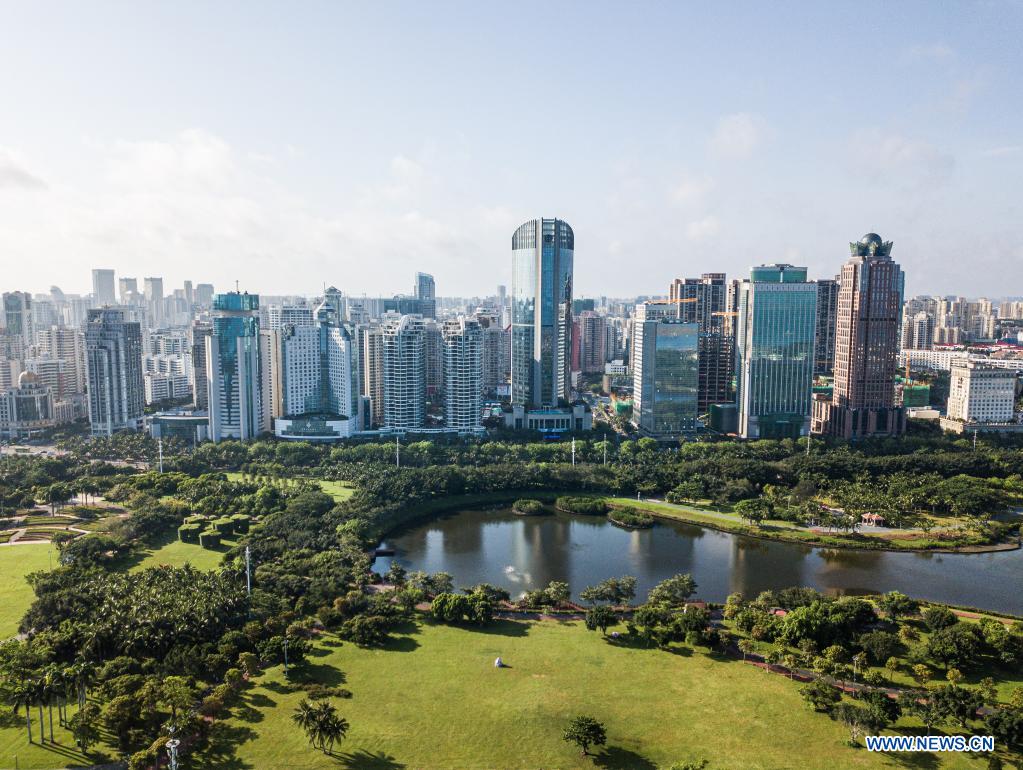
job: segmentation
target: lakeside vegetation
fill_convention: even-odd
[[[428,766],[424,745],[449,765],[490,750],[497,766],[521,755],[538,764],[573,767],[579,753],[560,739],[571,720],[584,714],[605,724],[608,743],[587,761],[610,767],[652,767],[706,757],[712,767],[808,765],[795,742],[787,756],[782,732],[814,736],[847,766],[882,766],[887,758],[843,749],[843,737],[884,716],[901,731],[919,729],[924,716],[949,729],[993,730],[1013,752],[1023,734],[1023,702],[1017,704],[1022,627],[906,612],[891,618],[881,602],[827,599],[807,590],[750,599],[734,597],[722,618],[691,602],[697,586],[685,575],[664,582],[630,612],[636,582],[624,579],[584,589],[585,614],[572,609],[564,582],[530,592],[516,601],[489,585],[458,589],[452,576],[388,573],[393,588],[374,586],[366,550],[403,523],[465,505],[531,499],[588,511],[615,506],[610,514],[647,516],[656,505],[755,531],[805,532],[804,519],[838,503],[848,519],[857,510],[887,510],[904,525],[937,520],[956,537],[1002,538],[1015,528],[1004,512],[1020,495],[1021,454],[1010,446],[984,445],[976,452],[954,441],[912,442],[888,455],[885,444],[829,447],[808,458],[794,441],[685,445],[669,452],[641,439],[613,447],[606,467],[600,442],[577,442],[577,465],[567,463],[565,445],[490,443],[403,446],[403,469],[391,466],[393,447],[224,442],[184,453],[165,446],[165,474],[97,458],[123,439],[80,445],[64,458],[11,458],[0,477],[0,498],[10,510],[58,500],[68,489],[118,505],[128,516],[108,516],[98,531],[54,539],[56,569],[26,563],[32,594],[19,625],[26,638],[0,644],[0,694],[10,709],[0,741],[27,768],[130,756],[134,770],[152,766],[172,723],[202,767],[265,767],[278,750],[304,766]],[[872,702],[823,694],[851,665],[943,712],[891,714]],[[494,718],[515,719],[520,705],[528,714],[485,747],[477,744],[492,726],[472,701],[487,697],[481,676],[519,675],[550,701],[530,703],[530,691],[495,692]],[[816,712],[798,705],[801,685],[736,662],[738,657],[797,656],[813,675]],[[755,730],[739,746],[706,702],[689,702],[673,689],[679,683],[733,706],[729,719],[780,736],[759,746]],[[292,719],[303,700],[334,715],[335,757],[323,753],[329,743]],[[413,683],[419,721],[407,740],[386,729],[388,715],[410,722],[402,694],[379,682]],[[577,612],[563,621],[507,621],[501,611]],[[721,736],[651,730],[676,711],[680,719]],[[217,535],[215,548],[174,538],[191,523]],[[481,660],[453,670],[447,662],[456,646]],[[925,766],[979,766],[976,758],[930,758]],[[253,557],[252,595],[246,594],[242,553],[247,545]],[[145,438],[124,437],[125,451],[149,452]],[[447,722],[421,717],[430,702]],[[995,710],[990,715],[965,709],[978,701]],[[507,655],[510,669],[493,669],[493,658]],[[897,663],[879,663],[883,647]]]

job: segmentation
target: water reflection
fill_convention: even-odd
[[[974,554],[892,553],[813,548],[805,545],[767,541],[671,522],[658,522],[652,529],[627,531],[612,525],[602,518],[564,515],[519,517],[504,509],[464,512],[410,528],[388,539],[384,545],[395,547],[398,562],[410,569],[451,572],[458,587],[489,581],[517,595],[556,580],[568,582],[575,592],[608,577],[627,574],[636,576],[641,597],[655,583],[678,572],[693,572],[702,598],[721,602],[731,591],[753,596],[763,590],[794,586],[810,586],[831,594],[859,594],[897,589],[914,596],[1023,614],[1023,559],[1020,551]],[[391,558],[379,558],[373,568],[385,572]]]

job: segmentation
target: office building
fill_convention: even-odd
[[[509,375],[510,355],[510,329],[501,326],[499,322],[485,319],[479,319],[483,325],[482,358],[482,384],[484,392],[488,394],[495,393],[500,385],[507,383]]]
[[[115,271],[111,269],[92,269],[93,302],[99,307],[110,306],[116,304],[115,288]]]
[[[192,381],[193,405],[197,411],[206,411],[209,407],[209,385],[207,375],[207,345],[206,341],[212,332],[212,324],[205,322],[195,321],[190,328],[190,346],[192,361]]]
[[[732,401],[731,389],[734,376],[734,348],[732,335],[727,331],[727,285],[725,273],[706,273],[697,278],[676,279],[669,287],[669,301],[672,305],[675,318],[685,323],[696,323],[699,328],[699,358],[698,409],[700,414],[706,414],[711,404]]]
[[[521,225],[512,236],[513,271],[512,296],[512,341],[511,398],[513,403],[542,408],[558,407],[568,401],[570,394],[570,361],[572,346],[572,298],[574,247],[574,232],[567,223],[557,219],[535,219]]]
[[[1013,370],[994,366],[982,361],[963,358],[952,362],[946,416],[941,422],[943,428],[960,432],[982,426],[1003,425],[1015,423],[1015,400],[1017,391],[1018,373]]]
[[[214,294],[214,288],[212,284],[204,283],[200,283],[195,286],[194,297],[194,303],[198,308],[205,309],[211,308]]]
[[[483,383],[483,328],[477,320],[459,316],[458,320],[450,320],[444,323],[443,329],[445,385],[444,389],[445,425],[460,432],[478,432],[481,428]]]
[[[572,365],[572,370],[584,374],[602,373],[606,358],[606,348],[607,338],[605,317],[591,310],[583,310],[574,319]]]
[[[807,281],[807,268],[781,264],[753,267],[750,278],[736,286],[738,305],[736,330],[738,433],[745,438],[776,438],[797,437],[809,430],[811,388],[813,379],[817,292],[817,284]]]
[[[695,433],[697,429],[699,386],[699,349],[700,325],[653,313],[648,320],[643,304],[638,307],[634,325],[633,358],[633,422],[644,435],[661,439],[676,438],[682,435]]]
[[[54,427],[57,423],[53,397],[49,387],[40,381],[36,375],[30,372],[22,372],[19,377],[17,386],[0,393],[0,436],[10,439],[29,438],[44,430]]]
[[[142,340],[139,322],[126,320],[124,310],[111,308],[89,310],[85,327],[85,352],[87,379],[89,418],[93,435],[109,436],[116,432],[127,430],[138,430],[142,423],[144,392],[142,361]]]
[[[26,292],[5,292],[2,297],[5,329],[4,334],[9,337],[19,340],[23,348],[22,357],[34,343],[34,322],[32,310],[32,296]]]
[[[417,315],[393,315],[385,318],[382,324],[384,423],[386,428],[412,430],[424,427],[426,412],[425,358],[424,351],[424,321]]]
[[[884,242],[876,233],[868,233],[860,241],[850,244],[851,256],[841,269],[836,335],[834,387],[831,398],[816,396],[813,405],[813,433],[853,439],[875,436],[899,435],[905,431],[905,412],[896,402],[895,382],[899,352],[904,283],[904,275],[899,265],[891,259],[892,242]]]
[[[839,281],[837,276],[835,279],[820,279],[815,282],[818,288],[814,362],[814,375],[830,377],[834,372],[836,328],[839,290]]]
[[[263,414],[258,322],[259,296],[245,293],[232,292],[213,296],[212,330],[206,341],[207,379],[209,394],[209,438],[216,442],[225,439],[248,439],[256,437],[267,429]]]
[[[129,278],[123,277],[118,280],[118,289],[120,304],[125,305],[134,305],[141,304],[142,298],[139,292],[137,278]]]
[[[419,301],[419,307],[415,312],[421,313],[425,319],[436,319],[436,300],[435,281],[433,276],[427,273],[417,272],[415,278],[415,282],[413,294],[414,298]]]
[[[313,310],[305,304],[288,303],[284,304],[271,304],[266,306],[267,324],[267,329],[278,330],[289,324],[295,326],[313,326],[315,322]]]

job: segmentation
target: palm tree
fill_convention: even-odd
[[[316,729],[317,718],[316,711],[308,699],[303,699],[298,705],[292,715],[292,721],[302,728],[310,742],[314,747],[318,747]]]
[[[314,712],[315,729],[320,748],[326,753],[330,753],[335,742],[343,739],[347,733],[349,726],[347,720],[339,716],[334,705],[325,701],[319,703]]]

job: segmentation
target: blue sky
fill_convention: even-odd
[[[833,276],[848,253],[847,243],[872,230],[893,241],[912,293],[1023,294],[1023,52],[1023,6],[1020,2],[944,3],[312,3],[96,3],[3,2],[0,32],[0,289],[88,291],[90,267],[113,267],[122,275],[163,275],[169,287],[189,279],[271,293],[314,293],[326,282],[356,294],[409,291],[415,270],[433,272],[441,295],[486,294],[510,278],[510,233],[522,220],[557,215],[575,227],[577,294],[662,294],[673,277],[723,270],[735,276],[766,260],[807,264],[813,276]]]

